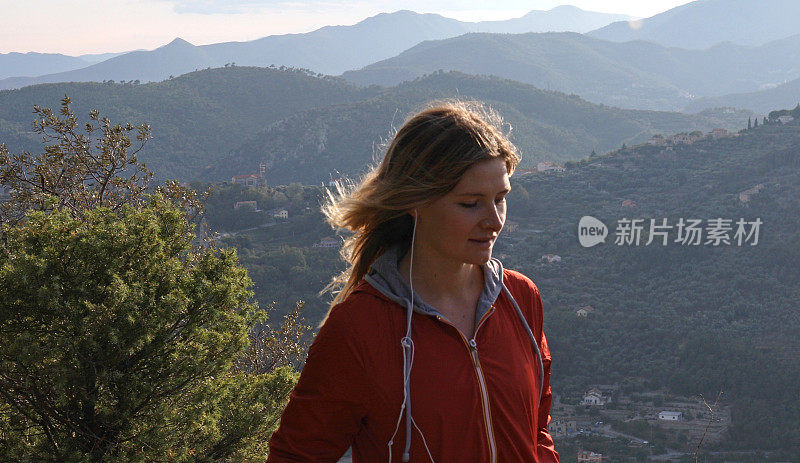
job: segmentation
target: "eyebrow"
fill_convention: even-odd
[[[463,193],[456,195],[459,196],[474,196],[481,197],[485,195],[483,193],[479,193],[475,192],[477,193]],[[506,188],[508,189],[501,190],[498,194],[506,193],[510,192],[511,188]]]

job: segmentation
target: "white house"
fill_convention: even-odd
[[[581,403],[583,405],[597,406],[601,406],[605,405],[610,402],[610,398],[608,396],[604,396],[600,390],[594,389],[591,389],[585,394]]]
[[[536,170],[540,172],[550,171],[553,170],[558,172],[562,172],[566,170],[565,168],[558,165],[551,161],[542,161],[537,164]]]
[[[330,248],[337,248],[341,246],[341,241],[335,237],[329,236],[325,236],[327,237],[322,238],[319,242],[314,244],[313,247]]]
[[[589,316],[588,315],[594,311],[593,307],[589,305],[588,305],[578,309],[576,312],[576,316],[585,318]]]
[[[784,116],[779,116],[777,119],[783,124],[785,124],[794,120],[794,119],[792,116],[788,115],[782,115]]]
[[[757,194],[764,188],[764,184],[757,184],[757,185],[749,189],[743,191],[739,193],[739,200],[741,203],[745,203],[749,202],[751,196]]]
[[[728,135],[728,131],[726,129],[722,128],[714,128],[710,133],[711,136],[716,139],[716,138],[720,138],[725,137]]]
[[[236,201],[234,205],[234,210],[238,210],[242,207],[248,207],[252,206],[253,210],[258,211],[257,202],[258,201]]]
[[[544,254],[546,255],[542,255],[541,260],[545,261],[549,263],[559,262],[563,259],[558,255],[552,254]]]
[[[503,231],[507,233],[514,233],[517,229],[519,225],[518,223],[510,220],[506,220],[505,225],[504,223]]]
[[[288,219],[288,211],[285,209],[278,209],[273,212],[273,217],[275,218]]]
[[[670,411],[661,411],[658,415],[658,420],[671,421],[678,421],[682,420],[682,412]]]

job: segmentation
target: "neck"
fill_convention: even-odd
[[[440,258],[430,251],[415,245],[412,276],[414,292],[418,293],[427,303],[443,300],[461,300],[476,289],[483,287],[483,271],[479,265],[464,263]],[[409,269],[411,261],[411,254],[410,249],[401,259],[398,265],[398,271],[405,280],[409,283]]]

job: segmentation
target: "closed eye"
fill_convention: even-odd
[[[477,202],[469,203],[460,203],[461,206],[467,208],[471,208],[477,206],[478,202],[476,201]],[[505,201],[505,197],[500,197],[495,200],[496,203],[501,203]]]

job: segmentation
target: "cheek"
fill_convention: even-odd
[[[466,212],[453,216],[448,226],[456,236],[472,236],[474,229],[478,226],[479,220],[471,212]]]
[[[433,236],[445,246],[454,244],[464,239],[470,235],[474,224],[469,214],[456,211],[450,211],[449,213],[440,215],[436,224],[432,224],[430,231]]]

